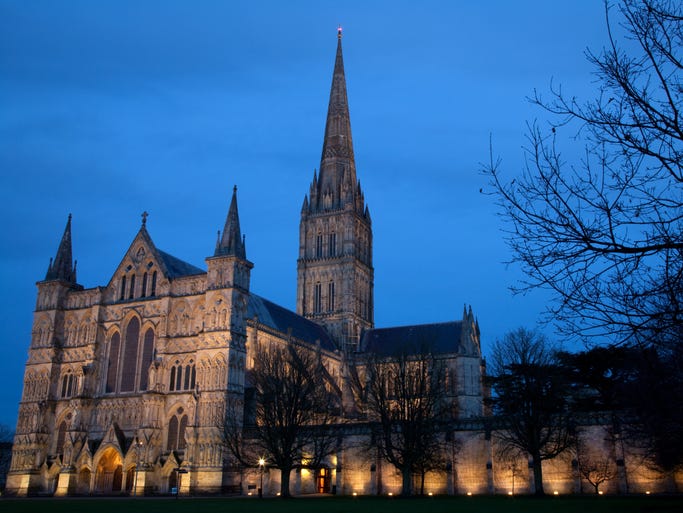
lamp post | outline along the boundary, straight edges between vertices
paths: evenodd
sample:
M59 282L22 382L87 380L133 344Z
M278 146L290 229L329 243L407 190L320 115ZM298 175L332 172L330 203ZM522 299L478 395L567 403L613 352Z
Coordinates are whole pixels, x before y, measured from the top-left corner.
M262 456L258 462L258 464L260 468L260 485L258 491L258 497L262 499L263 493L263 473L265 464L265 460Z
M138 478L139 466L140 466L143 441L138 438L137 441L137 459L135 469L134 481L133 492L133 496L136 497Z

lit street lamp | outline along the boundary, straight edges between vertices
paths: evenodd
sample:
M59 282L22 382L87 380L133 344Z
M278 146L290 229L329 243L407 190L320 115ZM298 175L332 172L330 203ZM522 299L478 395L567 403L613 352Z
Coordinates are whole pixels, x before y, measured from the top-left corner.
M258 493L259 498L262 498L263 494L263 474L265 463L265 458L261 457L258 462L258 464L260 468L260 484L259 488Z

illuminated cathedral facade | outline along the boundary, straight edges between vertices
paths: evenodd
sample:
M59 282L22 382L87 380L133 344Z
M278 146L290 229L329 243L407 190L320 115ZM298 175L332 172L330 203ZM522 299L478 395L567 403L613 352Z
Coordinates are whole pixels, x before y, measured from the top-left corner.
M295 344L315 350L341 392L347 385L348 355L388 351L392 346L416 337L429 337L447 364L451 392L459 407L458 451L448 456L445 469L427 478L428 493L482 493L508 490L508 470L491 463L494 459L490 433L482 423L484 391L479 327L471 308L464 310L460 320L419 326L375 328L371 215L356 173L341 43L339 34L321 160L301 207L295 313L250 291L252 264L248 259L240 227L236 188L232 194L223 231L203 268L192 265L157 248L147 228L146 213L136 235L106 284L88 289L78 283L71 248L71 217L44 279L37 283L37 299L6 493L17 495L157 494L252 493L261 475L230 468L218 419L227 414L226 400L246 393L245 377L253 363L253 351L256 343ZM292 493L400 493L400 476L385 463L359 453L354 443L342 441L337 452L317 469L295 471ZM569 469L557 482L562 491L572 491L575 482ZM267 472L264 485L266 495L277 491L276 472Z

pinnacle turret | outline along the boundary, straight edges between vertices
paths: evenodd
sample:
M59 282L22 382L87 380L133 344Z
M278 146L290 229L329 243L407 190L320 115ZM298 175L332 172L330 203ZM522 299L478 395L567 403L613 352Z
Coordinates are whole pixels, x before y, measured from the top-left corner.
M45 281L60 280L75 284L76 282L76 266L73 262L72 257L71 224L72 215L69 214L66 226L56 254L55 258L51 260L46 274Z
M244 240L241 234L236 195L238 187L234 186L233 193L223 232L217 243L214 256L236 256L246 260L246 253Z

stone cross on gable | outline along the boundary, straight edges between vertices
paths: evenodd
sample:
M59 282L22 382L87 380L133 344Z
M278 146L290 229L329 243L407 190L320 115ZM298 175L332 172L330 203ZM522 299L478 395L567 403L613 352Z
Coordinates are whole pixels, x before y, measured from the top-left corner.
M149 214L147 211L145 211L141 214L142 220L142 226L146 226L146 221Z

